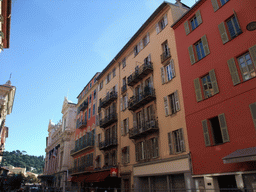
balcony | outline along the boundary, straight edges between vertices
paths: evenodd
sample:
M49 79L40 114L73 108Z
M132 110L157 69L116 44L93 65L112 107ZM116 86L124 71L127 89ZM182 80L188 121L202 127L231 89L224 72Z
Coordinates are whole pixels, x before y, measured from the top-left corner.
M165 50L161 56L161 61L162 63L166 61L167 59L171 57L170 50L170 49L169 47L166 51Z
M105 150L110 148L113 147L117 146L117 138L109 138L111 139L107 139L104 141L99 143L99 149L101 150Z
M89 140L84 142L83 141L81 145L77 145L74 149L70 151L70 155L73 156L77 154L82 151L86 150L91 149L94 147L94 139Z
M75 167L74 167L68 170L70 175L78 173L91 172L95 170L93 169L92 165L81 165L83 166Z
M108 106L110 104L115 100L117 99L117 92L113 91L111 92L107 95L107 96L103 98L100 104L100 108L104 108Z
M78 107L79 111L84 111L88 106L88 101L85 101Z
M134 85L140 81L146 76L151 73L152 73L153 69L153 64L151 62L147 62L142 65L137 69L135 69L135 72L131 74L128 78L128 84L129 86L133 86Z
M127 90L127 85L126 84L122 86L121 91L122 94L126 92Z
M87 120L77 120L76 127L77 129L81 129L87 126Z
M142 92L137 95L131 97L128 102L128 109L134 111L150 102L156 99L155 93L155 89L154 89L150 87L145 87L143 92Z
M107 116L101 120L100 121L100 126L101 128L105 128L117 121L117 113L111 113L111 114Z
M159 122L154 119L149 121L144 122L138 126L135 127L129 130L129 138L131 139L135 139L140 138L147 135L152 133L160 131L159 130L158 123Z

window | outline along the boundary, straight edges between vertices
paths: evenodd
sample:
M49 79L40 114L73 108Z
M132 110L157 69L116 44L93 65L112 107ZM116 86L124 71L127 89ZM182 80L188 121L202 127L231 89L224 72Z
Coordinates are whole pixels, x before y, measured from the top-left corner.
M138 54L140 50L139 44L137 44L136 46L135 44L134 51L134 56L138 55Z
M98 155L95 160L96 160L96 168L101 168L101 155Z
M109 73L108 75L107 73L106 80L106 84L108 84L110 82L111 78L111 73Z
M159 156L158 141L158 137L153 137L155 138L151 138L151 139L136 143L135 145L136 161L138 161L155 158Z
M129 151L129 146L125 146L127 147L122 148L122 163L125 164L129 163L130 162Z
M196 29L202 22L202 18L201 15L200 10L198 10L193 17L189 20L184 22L184 26L186 34L187 35L192 31Z
M123 111L128 108L128 94L127 94L122 97L121 98L120 104L121 106L120 105L121 111Z
M254 125L254 126L256 130L256 102L249 105L249 106L251 113Z
M126 58L125 58L122 60L122 68L126 67ZM136 51L134 50L135 52L137 52L137 48L136 48ZM136 47L136 46L135 46ZM135 48L134 49L135 49Z
M105 159L105 166L108 166L109 164L109 153L105 153L105 157L104 155Z
M201 85L204 95L204 99L206 99L220 92L219 91L219 90L216 78L215 71L213 68L209 73L199 79L199 78L194 79L194 85L196 97L197 102L202 101L203 99L201 89ZM200 80L201 78L201 82L200 84Z
M160 32L167 26L168 22L167 18L167 14L165 14L163 18L156 24L156 30L157 34Z
M165 114L166 116L171 115L176 113L178 113L176 112L180 110L179 98L178 97L178 91L175 91L175 92L165 97L164 98L164 102Z
M147 33L147 35L143 38L142 42L143 40L143 47L146 47L149 42L149 33Z
M220 23L218 26L221 37L223 44L227 43L229 41L242 33L235 11L234 10L234 15L230 18L224 22ZM227 32L228 30L228 34Z
M255 77L256 75L256 71L255 73L256 67L256 45L255 45L250 48L249 47L249 52L247 52L237 58L237 60L243 80L244 81L248 80ZM234 58L232 58L227 61L231 76L234 86L240 83L240 78L237 69L236 63Z
M97 77L94 78L94 83L96 83L97 79Z
M181 128L179 129L168 133L169 152L170 155L173 154L184 152L185 152L185 147L183 129Z
M90 82L90 89L92 86L92 82Z
M230 0L211 0L214 11L216 11L222 6L228 2Z
M96 90L95 88L93 95L94 99L96 99Z
M129 132L129 118L124 119L121 123L121 134L124 135L128 134Z
M88 119L90 119L91 115L91 108L89 108L88 113Z
M162 84L163 84L167 82L172 80L175 76L174 62L172 58L169 63L169 64L164 67L161 68L161 70Z
M101 81L99 86L99 90L101 90L103 87L103 81Z
M94 103L93 108L93 115L95 115L95 109L96 107Z
M158 151L158 139L159 138L155 137L151 139L150 140L152 148L152 152L150 153L152 153L152 157L155 158L159 156Z
M89 104L91 104L92 96L90 93L89 98Z
M170 50L168 46L168 42L166 41L162 44L162 48L163 52L161 56L161 61L162 63L168 59L170 56L171 58Z
M205 34L198 42L193 45L191 45L188 49L191 62L191 64L193 64L198 61L205 57L206 56L210 53L208 44L207 39ZM196 51L196 54L193 52Z
M113 75L113 79L116 75L116 68L114 68L112 72Z
M207 120L203 120L202 123L204 137L206 146L211 146L212 141L214 146L215 145L216 145L225 143L230 141L229 138L228 129L227 131L227 126L224 113L217 116ZM212 136L212 140L211 142L210 136L210 132ZM208 125L210 125L210 129L211 128L209 131Z

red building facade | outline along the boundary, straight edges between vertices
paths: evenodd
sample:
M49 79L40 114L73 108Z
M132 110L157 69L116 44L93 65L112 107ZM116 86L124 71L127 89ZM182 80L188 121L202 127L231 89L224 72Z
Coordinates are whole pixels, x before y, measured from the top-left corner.
M198 188L204 188L209 190L223 188L256 188L256 182L256 81L256 30L247 30L247 25L256 20L256 1L250 0L239 1L235 0L200 0L185 15L172 25L175 32L182 87L183 93L189 144L192 159L193 175Z

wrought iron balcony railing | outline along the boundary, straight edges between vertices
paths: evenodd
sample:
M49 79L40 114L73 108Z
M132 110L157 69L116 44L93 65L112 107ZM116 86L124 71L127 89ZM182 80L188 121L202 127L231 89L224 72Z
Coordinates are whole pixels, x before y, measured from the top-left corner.
M148 87L145 87L143 92L142 92L137 95L131 97L128 102L128 109L134 111L139 108L145 105L153 100L155 100L156 96L155 95L155 89L152 88L147 86Z
M117 146L117 138L108 138L110 139L106 139L106 140L99 143L99 149L102 150L108 149L112 147Z
M127 90L127 85L126 84L122 86L121 91L122 94L126 92Z
M84 111L88 106L88 101L85 101L78 107L79 111Z
M72 156L82 151L93 148L94 146L94 138L86 140L83 138L86 136L83 136L80 144L76 145L74 149L70 151L70 155Z
M106 116L101 120L100 121L100 126L101 128L105 128L113 123L117 121L117 113L111 113L111 114Z
M82 165L78 167L74 167L70 169L69 170L69 174L71 175L77 173L91 172L94 171L93 164L86 164Z
M87 126L87 120L77 120L76 127L77 129L81 129Z
M117 92L113 91L108 94L107 95L107 96L102 99L100 105L101 108L105 108L106 107L110 104L115 100L117 99Z
M161 61L162 63L167 60L167 59L171 57L170 50L170 48L166 49L168 50L165 50L161 56Z
M128 77L128 85L131 86L135 85L136 83L140 81L146 76L151 73L152 73L153 69L153 65L152 62L147 62L143 64L138 68L134 70L136 71L134 72L129 76Z
M141 123L135 127L130 129L129 132L129 138L132 139L136 139L141 137L152 133L155 132L159 131L158 123L159 122L154 119L144 122Z

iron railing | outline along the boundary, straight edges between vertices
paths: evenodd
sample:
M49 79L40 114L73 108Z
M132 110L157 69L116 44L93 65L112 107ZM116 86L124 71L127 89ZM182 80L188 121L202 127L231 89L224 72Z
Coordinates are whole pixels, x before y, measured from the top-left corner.
M117 139L115 136L114 138L110 138L105 140L105 141L100 142L99 145L100 150L103 150L117 145Z
M159 131L158 122L157 120L153 119L152 120L146 121L141 122L140 124L130 129L129 130L129 138L131 139L135 139L148 134Z
M170 50L170 48L166 49L168 50L165 50L161 56L161 61L162 63L167 60L167 59L171 57Z
M108 94L107 95L107 96L102 99L100 104L100 108L105 108L106 107L115 100L117 99L117 92L113 91L112 91Z
M87 126L87 120L83 119L85 120L77 120L76 127L78 129L80 129Z
M103 128L104 128L108 126L117 121L117 113L112 113L106 116L101 120L100 121L100 127Z

